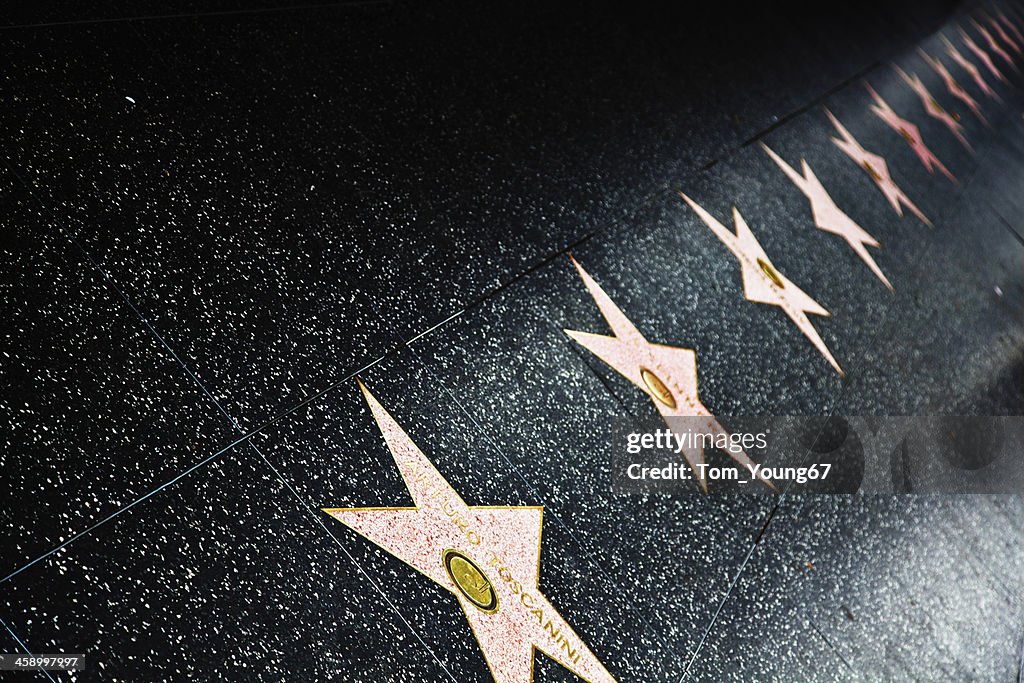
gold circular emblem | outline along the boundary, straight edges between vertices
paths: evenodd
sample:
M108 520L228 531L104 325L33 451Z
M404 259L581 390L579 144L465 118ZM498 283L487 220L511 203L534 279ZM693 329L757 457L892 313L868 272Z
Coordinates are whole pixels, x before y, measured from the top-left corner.
M867 173L876 181L881 180L881 176L872 165L868 161L864 161L863 166Z
M780 276L771 265L762 259L758 257L757 262L764 274L779 288L784 288L785 286Z
M469 602L479 609L487 613L496 613L498 609L498 598L493 586L488 578L475 562L460 552L454 549L445 549L442 555L442 562L448 574L458 589Z
M641 367L640 372L644 382L656 399L671 409L675 409L677 404L672 393L659 377L649 370L645 368Z

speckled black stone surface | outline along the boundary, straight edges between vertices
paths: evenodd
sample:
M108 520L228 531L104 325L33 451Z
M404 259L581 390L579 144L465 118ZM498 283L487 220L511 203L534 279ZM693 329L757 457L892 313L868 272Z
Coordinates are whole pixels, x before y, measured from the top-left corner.
M1013 680L1018 674L1024 619L1024 505L1017 496L626 495L612 492L608 436L612 419L655 417L651 400L562 331L609 332L567 255L572 253L651 342L696 350L701 401L717 415L1020 415L1024 396L1024 77L1008 69L1000 104L985 97L942 50L941 34L962 47L956 30L978 7L903 2L809 10L520 4L513 6L371 3L180 2L40 4L0 12L4 124L0 184L0 465L5 486L0 533L0 649L87 654L85 672L36 674L37 681L492 681L459 602L437 585L320 511L322 507L408 506L409 495L355 383L357 373L469 505L544 505L540 589L619 681ZM681 189L731 228L736 205L778 269L833 313L812 321L847 373L841 378L781 311L745 300L737 260L676 194ZM841 239L814 229L805 198L759 148L763 140L794 167L804 157L839 206L883 244L873 254L896 290L886 290ZM835 148L825 106L868 148L886 158L896 180L935 225L896 215L863 170ZM926 173L903 139L870 112L865 80L920 131L959 182ZM965 150L894 73L891 62L919 75L941 105L958 114L975 152ZM938 56L984 109L987 127L951 99L916 49ZM534 681L580 680L539 654Z
M1020 576L1020 557L1016 545L994 540L993 536L1013 536L1021 530L1019 499L998 497L951 498L897 497L792 497L784 502L752 556L705 646L704 654L691 673L696 680L1013 680L1018 670L1013 653L1020 648L1019 624L1024 610L1013 582Z
M0 263L5 314L3 338L3 468L8 489L1 509L4 576L135 500L225 446L231 432L210 409L210 402L124 302L111 294L100 275L52 220L17 184L7 186L2 222L6 240Z

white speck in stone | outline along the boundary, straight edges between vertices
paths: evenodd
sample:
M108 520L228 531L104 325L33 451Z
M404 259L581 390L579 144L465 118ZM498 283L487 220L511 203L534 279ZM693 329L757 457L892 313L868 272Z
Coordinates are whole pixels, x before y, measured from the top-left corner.
M125 96L125 99L130 102L130 103L135 104L136 102L133 98L129 96Z
M995 286L994 290L997 296L1002 297L1003 295L1003 291L998 285L996 286Z

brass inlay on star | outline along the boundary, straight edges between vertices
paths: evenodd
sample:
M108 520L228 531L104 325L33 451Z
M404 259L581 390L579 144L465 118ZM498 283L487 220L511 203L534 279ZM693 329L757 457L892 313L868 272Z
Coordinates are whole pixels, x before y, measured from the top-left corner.
M642 379L655 398L670 409L676 409L677 405L676 401L672 393L660 378L651 371L645 368L641 367L640 372Z
M780 276L770 264L761 258L757 258L757 263L764 274L780 289L786 287Z
M863 167L866 171L876 182L882 180L882 176L878 172L872 165L869 161L863 161Z
M492 614L498 612L498 598L493 586L482 570L469 558L455 549L446 549L442 555L442 562L449 576L462 594L469 602L482 611Z

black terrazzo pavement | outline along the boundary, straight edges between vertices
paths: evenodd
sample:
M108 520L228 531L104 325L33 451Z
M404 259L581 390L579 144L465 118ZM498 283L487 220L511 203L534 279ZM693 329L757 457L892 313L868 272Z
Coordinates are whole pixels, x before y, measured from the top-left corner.
M977 8L853 7L786 18L762 8L729 25L726 10L559 9L530 3L510 10L378 2L283 8L277 3L180 3L63 7L47 2L0 16L6 61L2 190L0 461L9 492L0 512L0 646L17 652L14 634L32 652L85 652L89 668L52 680L186 680L488 681L491 677L457 601L433 583L319 511L321 507L407 505L408 495L355 384L357 372L469 505L544 505L540 588L619 681L742 680L1012 680L1020 659L1024 510L1019 497L624 495L611 492L607 432L611 418L654 416L650 400L562 332L563 328L606 334L607 326L565 254L572 253L651 342L696 349L702 401L716 414L1019 414L1024 391L1024 120L1023 77L996 86L1004 103L987 100L941 50L937 29L961 45L950 25ZM680 188L729 227L735 204L779 270L833 312L813 322L848 374L841 379L780 310L744 300L738 263L676 193ZM890 293L840 239L814 229L805 199L754 141L761 138L793 166L804 156L839 206L884 244L872 253L896 288ZM826 105L867 148L886 157L897 180L936 225L896 216L864 172L832 145ZM927 174L902 139L870 112L864 79L921 129L928 145L961 182ZM940 103L960 114L976 153L968 154L892 71L890 60L919 74ZM962 113L915 50L938 56L982 105L991 129ZM534 681L578 680L539 655Z

